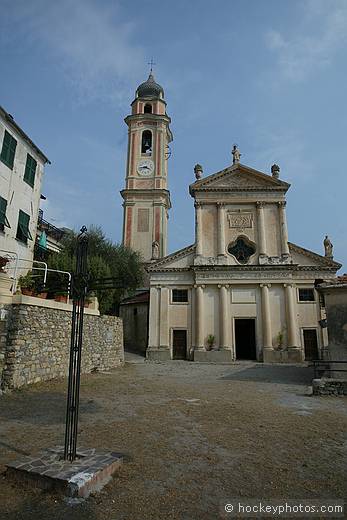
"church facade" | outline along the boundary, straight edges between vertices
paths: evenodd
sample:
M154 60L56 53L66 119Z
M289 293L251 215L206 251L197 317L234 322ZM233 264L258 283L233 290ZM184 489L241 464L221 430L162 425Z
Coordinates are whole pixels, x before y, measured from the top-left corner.
M327 344L327 332L324 326L324 307L315 286L323 280L333 279L340 265L333 260L330 242L326 244L326 256L322 256L289 242L286 217L286 194L290 185L279 178L279 167L273 164L270 175L241 164L239 150L234 145L232 165L203 179L200 164L195 167L196 181L188 187L195 206L195 239L193 244L166 256L167 230L167 212L170 207L170 200L167 188L167 173L166 148L172 137L168 126L169 120L164 111L163 90L154 80L152 73L148 80L138 88L135 101L136 113L130 116L130 131L126 188L122 193L125 202L124 243L142 252L149 277L149 310L147 358L156 360L187 359L199 361L228 362L240 359L250 359L267 362L298 362L318 357ZM153 164L145 175L141 171L142 154L147 153L142 146L148 130L152 132L152 148ZM144 209L148 210L145 227L140 224ZM150 119L145 111L146 104L153 106ZM129 208L133 218L129 226Z

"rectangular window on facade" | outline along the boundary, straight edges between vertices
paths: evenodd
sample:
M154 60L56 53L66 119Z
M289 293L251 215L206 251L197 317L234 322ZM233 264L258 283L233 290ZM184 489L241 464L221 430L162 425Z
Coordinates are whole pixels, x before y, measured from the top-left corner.
M315 301L315 298L314 289L308 288L299 288L299 300L300 302Z
M15 154L17 143L16 139L8 132L5 130L1 153L0 156L0 160L7 166L12 169L13 167Z
M148 232L149 230L149 209L144 208L140 208L139 210L138 208L138 213L137 228L138 232Z
M188 303L188 290L186 289L173 289L172 292L172 302L175 303Z
M32 187L34 187L35 178L37 163L35 159L29 154L27 154L26 167L25 166L24 181L26 182Z
M30 232L29 229L30 216L21 210L19 210L19 215L17 231L16 238L21 241L27 244L27 240L33 240Z
M5 226L10 228L10 225L8 221L6 216L7 202L5 199L0 196L0 231L4 231L4 228Z

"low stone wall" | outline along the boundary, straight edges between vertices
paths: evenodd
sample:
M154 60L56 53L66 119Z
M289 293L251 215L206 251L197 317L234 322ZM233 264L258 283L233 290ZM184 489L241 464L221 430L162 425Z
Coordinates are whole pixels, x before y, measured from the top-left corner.
M68 369L72 311L39 306L31 304L4 305L0 310L2 314L0 322L0 381L2 390L18 388L24 385L67 375ZM86 373L96 370L107 370L118 366L124 363L123 337L122 321L119 317L107 316L100 316L93 314L85 314L84 319L82 362L82 373Z
M314 379L312 383L313 391L313 395L328 396L336 396L347 395L347 380L324 378L319 379Z

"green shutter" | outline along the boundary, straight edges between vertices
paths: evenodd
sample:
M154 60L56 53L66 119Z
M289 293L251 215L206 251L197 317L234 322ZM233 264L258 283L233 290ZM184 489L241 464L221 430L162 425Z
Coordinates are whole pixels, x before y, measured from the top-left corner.
M10 228L10 225L8 221L6 216L7 202L4 198L0 196L0 229L3 230L5 226Z
M2 162L12 169L13 167L14 160L17 143L16 139L11 136L13 135L10 134L5 130L4 138L0 158Z
M5 223L6 209L7 205L7 201L1 197L0 198L0 224L3 228Z
M24 177L24 181L28 183L31 187L34 187L35 177L36 170L37 164L36 160L29 154L27 154L27 158Z
M29 229L30 216L21 210L19 210L19 215L17 231L17 238L22 241L26 243L28 239L33 240L30 232Z

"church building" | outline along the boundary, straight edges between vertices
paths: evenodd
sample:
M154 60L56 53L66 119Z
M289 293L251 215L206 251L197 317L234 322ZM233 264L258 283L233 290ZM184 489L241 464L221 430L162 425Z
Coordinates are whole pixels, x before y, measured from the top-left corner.
M195 167L195 181L188 187L195 209L195 241L190 245L167 256L167 224L170 196L167 185L169 144L172 139L163 88L156 83L151 70L148 80L138 87L132 106L132 114L125 119L129 129L126 187L121 193L124 201L123 243L142 253L149 277L149 304L147 358L154 360L185 359L197 361L230 362L240 359L250 359L267 362L298 362L319 357L328 343L323 302L315 288L318 283L333 279L341 265L333 260L331 243L326 236L324 257L288 241L286 213L286 194L290 185L280 178L280 167L273 165L270 173L261 172L241 163L239 149L234 145L232 152L232 163L223 170L203 178L201 165Z

